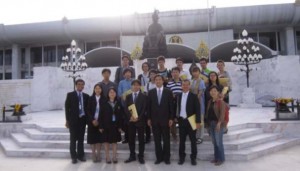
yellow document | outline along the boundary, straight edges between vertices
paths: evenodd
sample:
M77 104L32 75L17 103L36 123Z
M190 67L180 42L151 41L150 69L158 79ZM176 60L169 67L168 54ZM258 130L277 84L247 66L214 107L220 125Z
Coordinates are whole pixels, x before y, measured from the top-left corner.
M188 117L188 120L193 130L194 130L198 129L196 127L196 114L191 115L193 116Z
M136 120L138 117L138 115L137 110L135 104L133 104L129 106L128 109L132 115L132 118L133 116Z
M222 91L222 94L225 95L228 91L229 87L224 87Z

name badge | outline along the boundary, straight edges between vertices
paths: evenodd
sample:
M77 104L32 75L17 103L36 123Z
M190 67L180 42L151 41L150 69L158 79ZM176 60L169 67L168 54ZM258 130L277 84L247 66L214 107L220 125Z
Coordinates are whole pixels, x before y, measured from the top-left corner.
M116 121L116 117L114 113L112 116L112 121L115 122Z

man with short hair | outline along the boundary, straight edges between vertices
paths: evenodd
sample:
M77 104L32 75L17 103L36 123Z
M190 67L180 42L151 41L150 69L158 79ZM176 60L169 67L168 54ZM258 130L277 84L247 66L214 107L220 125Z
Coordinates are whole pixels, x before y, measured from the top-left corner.
M196 130L193 129L190 122L188 118L194 115L195 115L195 119L196 120L192 121L196 123L196 129L200 128L201 121L200 114L200 106L198 98L196 95L190 92L190 81L188 80L183 80L182 84L182 88L183 92L178 95L177 102L176 101L177 108L176 106L177 112L177 118L179 125L179 134L180 138L179 145L179 160L178 164L181 165L185 162L186 153L185 152L185 143L187 135L188 135L190 140L191 146L191 153L190 157L192 166L197 164L196 159L197 155L196 134Z
M115 75L115 79L114 82L118 85L120 82L121 81L125 79L123 76L124 76L123 73L125 69L130 69L132 74L131 73L131 78L135 78L135 72L134 68L130 67L129 64L130 60L129 56L125 55L123 55L122 58L122 66L117 68Z
M148 111L147 113L148 117L148 125L152 127L153 135L154 135L155 149L156 159L155 164L159 164L163 161L169 165L170 163L170 127L172 126L174 117L174 112L173 97L172 92L168 89L163 87L163 77L160 75L156 75L155 78L156 87L148 92L148 107L147 105ZM163 145L160 143L163 139Z
M172 68L171 72L172 76L172 80L169 81L166 87L167 88L171 90L173 94L174 100L175 102L175 96L181 93L182 93L182 83L180 77L180 69L177 67L173 67L175 68ZM171 129L171 133L174 140L177 141L177 135L176 126L176 122L173 122L173 124L171 128L169 129ZM175 113L174 114L175 116Z
M129 136L129 144L130 154L129 158L125 161L125 163L129 163L136 160L135 146L136 142L135 143L136 134L138 134L138 139L139 149L138 160L140 164L144 164L145 163L144 159L144 155L145 143L144 137L147 115L146 117L147 100L147 96L142 92L141 91L141 82L138 80L133 80L131 84L132 88L132 93L126 96L125 104L125 110L128 116L129 120L128 132ZM133 105L136 107L137 117L133 115L133 111L130 111L128 108Z
M182 80L186 79L190 79L191 77L189 72L184 70L183 68L184 62L182 58L181 57L177 57L179 58L176 58L176 64L179 69L180 69L180 77Z
M108 96L108 92L109 88L113 87L117 90L118 89L117 86L114 82L110 81L111 70L107 68L104 68L102 71L103 80L97 84L100 84L103 94L107 99Z
M86 127L86 116L88 112L87 109L88 102L89 96L88 94L82 92L84 88L85 83L83 79L79 79L75 81L76 90L68 93L66 98L65 105L65 112L66 122L65 126L69 129L70 135L70 152L73 164L77 164L77 159L83 162L87 161L86 160L84 152L84 138Z
M165 57L163 56L159 56L157 59L158 65L157 74L163 76L164 80L164 86L166 86L170 77L171 77L170 74L169 70L165 67Z
M199 64L200 62L201 70L202 68L201 73L201 74L207 77L208 79L209 74L211 71L211 70L207 68L207 66L208 60L205 58L201 58Z
M127 69L124 70L123 74L125 79L121 81L120 82L118 86L118 96L122 99L122 103L123 107L125 106L124 103L126 96L131 93L131 84L133 80L131 77L132 75L132 70L131 70L127 68ZM127 115L124 115L123 118L124 120L122 130L123 130L125 135L124 136L124 140L121 142L124 144L128 143L128 120Z

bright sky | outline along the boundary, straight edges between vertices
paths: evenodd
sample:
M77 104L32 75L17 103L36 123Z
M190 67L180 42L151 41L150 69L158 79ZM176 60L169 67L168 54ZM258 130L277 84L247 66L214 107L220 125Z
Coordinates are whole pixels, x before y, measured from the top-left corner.
M135 13L143 13L152 12L155 8L161 11L207 8L207 0L1 0L0 22L6 25L15 24L48 21L60 20L65 16L69 19L86 18L106 16L114 16L127 15ZM263 4L295 3L295 0L248 0L250 1L242 0L209 0L209 7L213 6L220 7L241 6L245 6Z

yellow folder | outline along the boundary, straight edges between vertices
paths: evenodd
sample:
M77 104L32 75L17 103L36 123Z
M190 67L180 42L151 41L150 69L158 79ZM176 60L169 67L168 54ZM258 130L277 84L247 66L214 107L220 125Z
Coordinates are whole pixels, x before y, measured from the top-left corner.
M188 116L188 120L193 130L194 130L198 129L196 127L196 114L191 115L189 118Z
M136 108L135 104L133 104L129 106L128 109L134 118L137 119L138 117L137 109Z
M229 88L230 87L224 87L222 91L223 96L224 95L228 92Z

